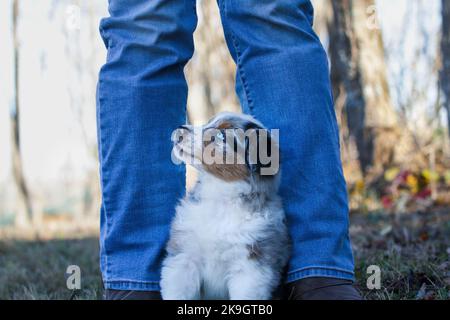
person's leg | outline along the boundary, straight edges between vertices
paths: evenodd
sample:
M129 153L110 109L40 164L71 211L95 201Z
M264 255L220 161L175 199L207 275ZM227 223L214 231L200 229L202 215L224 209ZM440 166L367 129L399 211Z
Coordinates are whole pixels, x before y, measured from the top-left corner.
M228 46L237 64L237 89L244 111L253 115L270 128L280 129L282 179L280 193L283 198L293 245L293 252L286 281L291 283L305 278L318 277L353 280L353 258L348 233L348 213L347 192L340 159L338 129L333 104L326 53L312 28L313 10L310 0L218 0Z
M106 63L100 70L97 97L97 119L102 198L101 214L100 255L101 269L105 288L111 290L158 291L162 258L177 200L184 194L185 175L183 167L174 165L171 160L171 131L186 121L185 109L187 97L187 86L183 71L185 65L193 53L193 34L197 21L194 0L175 1L157 0L109 0L109 16L101 21L100 32L108 50Z

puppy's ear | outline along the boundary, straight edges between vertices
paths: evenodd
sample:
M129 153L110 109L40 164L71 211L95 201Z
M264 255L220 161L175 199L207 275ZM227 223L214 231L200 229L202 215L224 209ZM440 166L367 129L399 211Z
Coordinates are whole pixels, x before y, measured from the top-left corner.
M267 168L271 166L271 162L264 164L261 160L261 154L266 155L270 160L272 152L272 142L270 134L268 130L260 128L255 128L257 129L252 129L252 139L249 138L247 134L245 137L245 161L248 168L251 174L261 174L261 168ZM262 151L262 148L267 149Z
M247 136L245 136L245 162L248 169L251 174L257 173L260 169L258 165L258 161L253 161L253 159L250 159L253 151L254 146L250 142L250 138ZM257 148L256 151L257 153Z

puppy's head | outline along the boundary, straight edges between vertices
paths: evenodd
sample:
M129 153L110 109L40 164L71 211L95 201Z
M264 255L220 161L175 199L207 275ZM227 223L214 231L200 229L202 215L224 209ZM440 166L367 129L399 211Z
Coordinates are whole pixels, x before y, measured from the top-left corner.
M268 179L275 177L279 170L279 159L278 136L274 137L260 122L250 116L236 113L221 113L214 117L205 125L201 127L185 126L180 126L173 136L174 148L174 156L178 159L220 179L228 182L244 180L251 180L255 178Z

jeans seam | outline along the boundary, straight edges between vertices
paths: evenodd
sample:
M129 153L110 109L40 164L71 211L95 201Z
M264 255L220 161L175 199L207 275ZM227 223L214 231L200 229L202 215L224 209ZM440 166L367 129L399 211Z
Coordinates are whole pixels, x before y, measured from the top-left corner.
M128 283L145 284L159 284L159 282L157 281L144 281L140 280L124 279L119 279L121 278L117 279L105 280L106 283Z
M333 267L325 266L309 266L311 267L306 267L298 269L288 272L286 280L287 283L296 281L301 279L315 277L326 277L333 278L346 279L354 281L355 273L351 270Z
M150 291L160 291L160 283L156 281L141 281L133 280L119 279L114 280L104 281L104 287L108 289L119 290Z
M347 273L352 274L354 274L354 272L347 269L340 268L327 266L307 266L309 267L305 267L293 270L294 271L289 271L288 274L290 274L304 271L312 269L320 269L334 271Z
M102 82L99 78L99 88L98 93L99 97L98 102L98 109L99 123L98 128L99 126L100 144L100 150L99 154L100 160L103 164L104 155L103 157L103 152L104 138L102 134L102 122L101 120L102 116L101 99L101 95L100 91L101 91ZM110 274L110 262L108 258L109 255L106 243L106 239L103 243L105 262L105 278L107 279ZM110 228L111 221L108 216L108 211L106 205L106 200L102 195L102 205L103 205L106 222L106 228L105 233L107 233ZM101 177L102 191L105 184L104 177L104 172L103 165L100 166L101 173Z

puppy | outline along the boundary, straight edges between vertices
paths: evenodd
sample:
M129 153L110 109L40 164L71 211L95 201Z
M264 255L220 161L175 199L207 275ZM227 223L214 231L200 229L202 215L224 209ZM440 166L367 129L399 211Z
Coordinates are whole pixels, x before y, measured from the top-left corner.
M170 237L167 247L167 256L163 262L161 278L161 288L162 298L170 300L205 299L260 300L270 299L280 282L283 270L288 261L290 249L289 240L281 199L277 194L280 175L278 167L272 165L278 161L278 145L261 123L249 116L231 113L220 113L198 131L191 126L181 126L175 136L173 156L183 162L194 166L199 172L198 181L193 189L179 204L172 224ZM265 144L271 162L263 161L264 155L260 152Z

